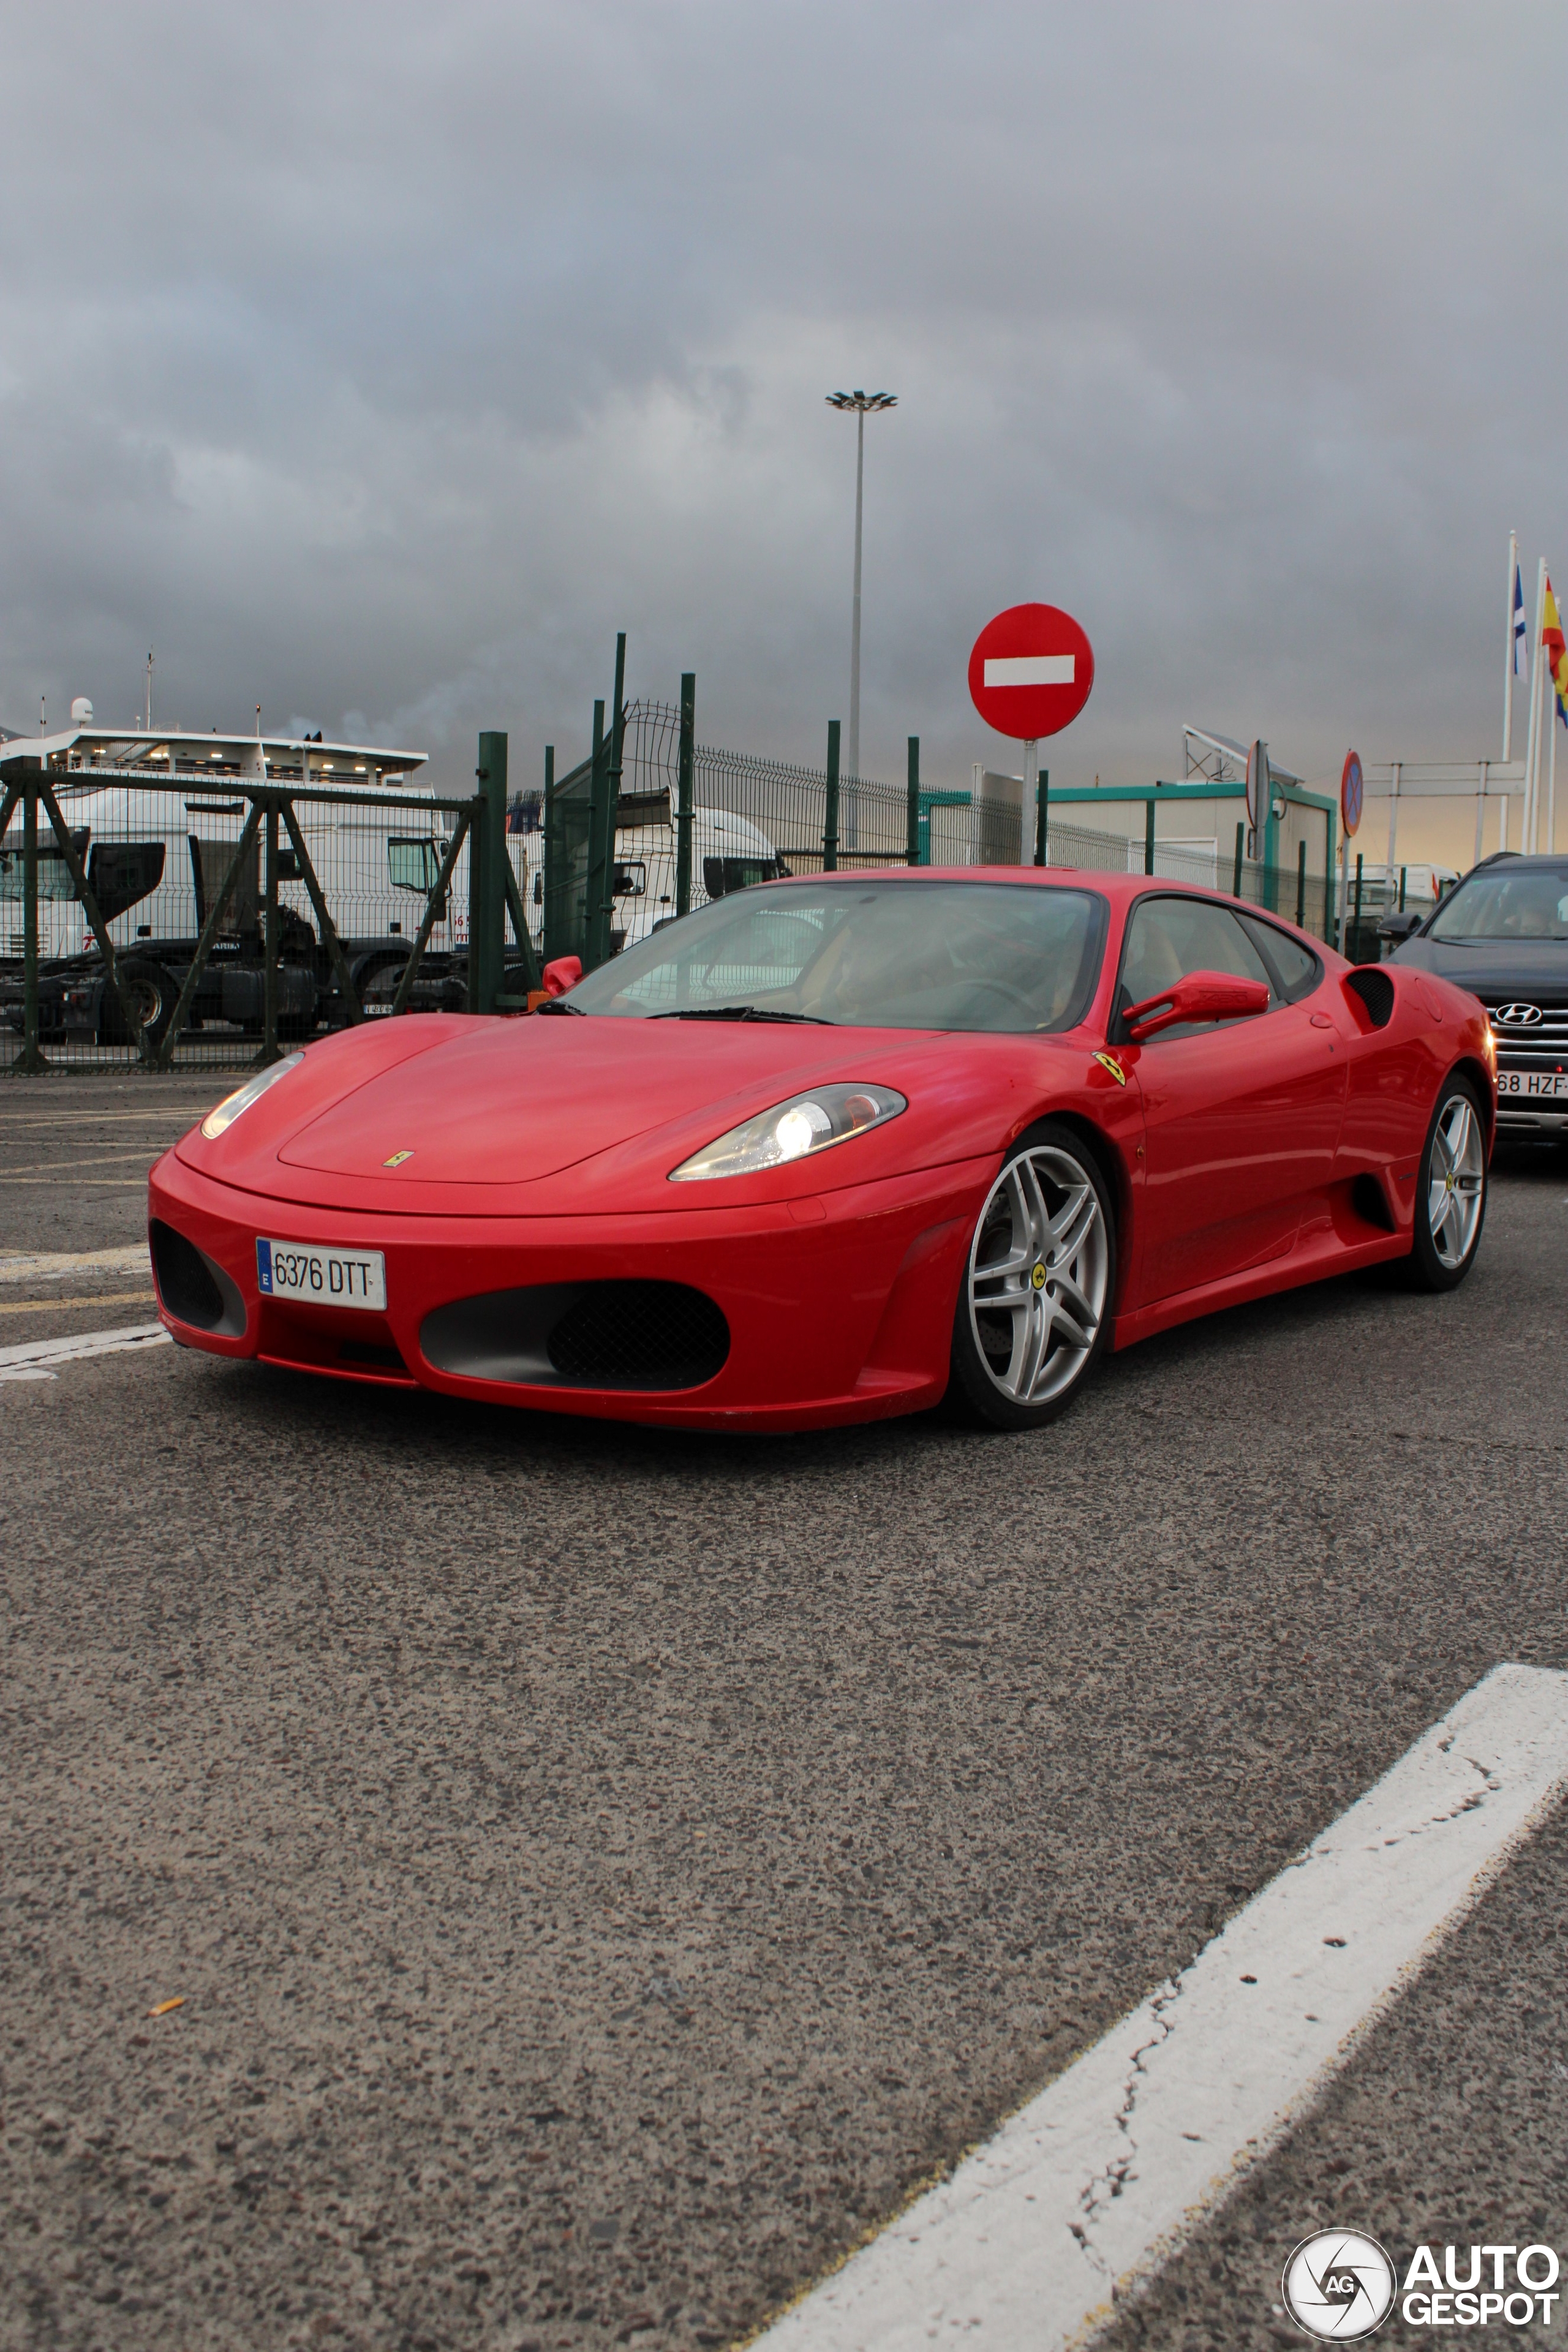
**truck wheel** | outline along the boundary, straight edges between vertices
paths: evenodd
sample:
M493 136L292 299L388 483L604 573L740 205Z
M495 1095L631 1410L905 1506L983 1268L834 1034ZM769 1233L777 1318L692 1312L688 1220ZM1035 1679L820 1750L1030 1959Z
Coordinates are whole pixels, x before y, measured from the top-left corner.
M407 958L405 953L371 959L355 977L355 984L362 1013L367 1018L389 1016Z
M161 1045L166 1034L178 994L165 969L146 958L132 958L121 962L120 971L135 1006L138 1017L154 1046ZM100 1040L106 1044L136 1044L136 1037L128 1026L117 991L105 983L100 1013Z

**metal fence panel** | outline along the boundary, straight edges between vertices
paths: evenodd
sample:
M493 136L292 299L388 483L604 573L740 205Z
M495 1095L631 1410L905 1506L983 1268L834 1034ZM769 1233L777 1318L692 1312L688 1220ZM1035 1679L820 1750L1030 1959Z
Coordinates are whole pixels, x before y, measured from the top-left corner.
M20 1065L58 1069L149 1066L240 1069L316 1031L392 1011L414 950L422 967L403 997L409 1009L465 1007L468 945L464 834L473 803L412 796L395 789L317 791L194 774L159 782L99 767L89 775L12 757L0 768L9 805L0 827L0 1023L21 1040ZM37 812L36 891L26 893L26 836ZM52 795L72 853L57 841L47 803ZM95 915L112 956L102 953Z

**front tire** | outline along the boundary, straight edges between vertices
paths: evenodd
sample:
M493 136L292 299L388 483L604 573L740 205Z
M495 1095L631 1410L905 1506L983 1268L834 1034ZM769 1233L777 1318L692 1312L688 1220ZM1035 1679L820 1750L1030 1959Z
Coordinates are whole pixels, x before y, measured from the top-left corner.
M172 1018L177 993L163 966L147 958L130 957L121 962L120 971L132 1000L138 1020L154 1048L162 1045ZM106 981L101 998L99 1026L100 1042L111 1045L137 1044L139 1033L131 1031L118 992Z
M980 1420L997 1429L1019 1431L1041 1428L1059 1415L1090 1374L1105 1344L1115 1292L1116 1235L1110 1190L1093 1156L1074 1130L1048 1121L1031 1130L1015 1145L980 1210L966 1259L955 1317L952 1353L951 1391Z
M1484 1223L1489 1177L1484 1116L1473 1085L1462 1076L1446 1081L1433 1118L1417 1177L1412 1252L1406 1266L1412 1286L1434 1293L1452 1290L1463 1280L1474 1261Z

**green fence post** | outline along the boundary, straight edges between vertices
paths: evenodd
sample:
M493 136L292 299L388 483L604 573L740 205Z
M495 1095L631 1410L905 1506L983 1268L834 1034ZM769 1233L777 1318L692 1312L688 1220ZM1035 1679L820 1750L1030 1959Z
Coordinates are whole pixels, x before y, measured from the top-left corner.
M542 806L542 959L548 961L560 951L556 942L558 923L557 895L561 886L558 834L558 814L552 805L554 788L554 746L544 746L544 779Z
M684 673L681 677L678 787L676 908L678 919L689 913L692 884L695 699L695 673Z
M608 957L608 945L602 912L613 874L609 871L614 838L614 812L610 804L609 742L605 734L605 703L601 698L594 705L593 737L584 923L584 968L591 971Z
M920 825L921 805L920 770L920 739L915 735L908 739L907 803L906 819L906 863L912 867L920 864Z
M1048 770L1041 769L1038 775L1037 797L1037 831L1035 862L1037 866L1044 867L1047 865Z
M478 778L479 804L470 833L470 874L478 871L477 930L471 927L469 947L469 1012L494 1013L502 975L507 908L503 862L506 858L505 827L508 777L508 737L504 731L484 731L479 738Z
M611 953L616 877L616 847L619 826L619 801L622 782L625 722L625 672L626 632L617 633L609 765L605 884L602 917L604 960Z
M1359 852L1356 857L1352 940L1355 961L1361 961L1361 932L1363 911L1363 881L1364 855Z
M1242 895L1242 877L1245 845L1246 824L1244 820L1237 823L1236 829L1234 865L1233 895L1239 900Z
M1406 898L1407 867L1402 866L1400 869L1400 877L1398 905L1398 911L1402 913L1405 911Z
M263 947L263 1037L259 1061L264 1067L279 1058L278 1030L278 940L279 919L278 886L279 816L277 801L269 801L266 814L264 860Z
M1155 827L1155 802L1152 792L1146 806L1144 856L1144 872L1147 877L1154 874Z
M837 867L839 799L840 722L833 719L828 726L828 733L823 845L823 872L835 872Z
M1298 928L1304 928L1305 912L1307 845L1304 838L1299 842L1298 850L1297 898L1295 919Z
M48 1066L39 1046L38 961L37 784L35 778L42 762L27 760L23 768L24 846L24 1049L13 1066L25 1074L37 1074Z

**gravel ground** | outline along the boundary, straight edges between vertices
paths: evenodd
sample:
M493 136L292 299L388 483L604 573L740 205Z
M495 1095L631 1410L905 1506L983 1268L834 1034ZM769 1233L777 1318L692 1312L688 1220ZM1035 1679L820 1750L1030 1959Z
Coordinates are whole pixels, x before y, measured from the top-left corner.
M1211 1320L1114 1359L1092 1395L1043 1438L973 1437L931 1420L769 1443L643 1434L312 1381L163 1348L0 1389L6 1426L0 1977L0 2347L139 2347L726 2346L761 2321L1167 1973L1499 1657L1567 1665L1563 1334L1568 1267L1568 1166L1545 1155L1501 1170L1475 1276L1447 1300L1360 1276ZM1117 2327L1119 2346L1272 2342L1280 2263L1323 2210L1384 2234L1468 2236L1472 2212L1568 2242L1560 2157L1568 2076L1561 1932L1568 1857L1560 1823L1535 1843L1305 2127ZM144 1161L224 1087L132 1078L35 1082L0 1099L0 1248L97 1249L136 1238ZM58 1328L142 1320L86 1287Z

